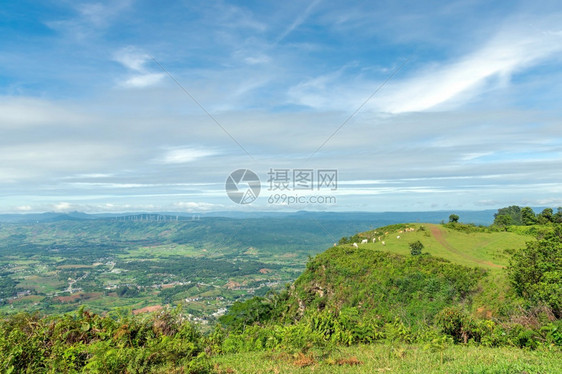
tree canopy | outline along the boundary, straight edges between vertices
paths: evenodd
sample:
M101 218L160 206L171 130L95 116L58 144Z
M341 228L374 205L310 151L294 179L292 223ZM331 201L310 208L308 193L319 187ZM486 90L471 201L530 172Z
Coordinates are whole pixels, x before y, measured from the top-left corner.
M508 268L508 272L511 282L518 294L533 303L544 304L550 307L553 313L558 317L562 317L562 225L556 225L553 231L536 241L528 242L526 247L515 252L512 257Z
M494 216L494 224L502 226L509 225L522 225L521 209L518 205L511 206L499 209L497 213Z

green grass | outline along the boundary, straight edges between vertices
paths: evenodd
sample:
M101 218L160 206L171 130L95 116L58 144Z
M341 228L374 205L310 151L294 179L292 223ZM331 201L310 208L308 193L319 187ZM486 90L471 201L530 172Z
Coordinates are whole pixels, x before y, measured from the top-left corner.
M201 256L206 254L200 249L195 249L193 246L185 245L165 244L167 245L157 245L148 247L144 246L134 248L126 250L126 253L118 255L117 257L124 259L152 258L156 258L174 256Z
M52 293L63 288L69 284L56 278L51 274L46 274L42 276L34 275L28 276L24 279L20 281L19 286L22 289L33 289L39 292L48 293Z
M534 238L530 236L509 232L479 232L465 233L434 224L412 224L408 227L415 227L417 231L399 233L398 230L390 231L388 235L382 235L381 241L385 241L385 245L378 241L375 243L359 244L363 247L387 251L404 255L410 255L409 243L419 240L424 244L424 253L428 253L434 256L444 258L456 263L467 266L477 266L491 270L497 270L507 265L506 249L515 249L524 247L526 242ZM419 231L420 226L424 226L426 231Z
M392 345L372 344L337 349L329 353L317 351L305 355L269 352L222 355L212 358L218 373L331 373L381 373L406 374L421 373L512 374L531 374L536 373L553 374L562 373L562 354L558 351L529 351L513 348L495 348L460 346L449 346L441 352L436 352L417 345Z

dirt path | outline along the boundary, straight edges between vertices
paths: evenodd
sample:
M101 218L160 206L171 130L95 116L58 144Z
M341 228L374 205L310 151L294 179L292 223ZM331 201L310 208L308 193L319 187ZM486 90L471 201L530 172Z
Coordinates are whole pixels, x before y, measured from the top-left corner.
M443 232L440 227L436 226L431 226L431 233L436 240L449 251L454 253L471 261L484 265L486 265L497 268L503 268L505 267L488 261L478 259L468 255L450 245L443 236Z

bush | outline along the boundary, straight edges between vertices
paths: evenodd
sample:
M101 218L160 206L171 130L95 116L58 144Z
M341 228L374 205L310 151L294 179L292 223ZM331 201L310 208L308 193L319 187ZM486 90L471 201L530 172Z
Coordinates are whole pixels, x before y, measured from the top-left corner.
M164 311L151 316L133 316L129 314L115 314L102 317L82 309L74 314L50 317L25 313L9 316L0 320L0 367L3 372L71 372L81 371L94 372L137 372L170 371L174 368L180 368L187 373L204 373L209 371L210 367L203 348L203 340L197 331L179 311Z
M458 343L468 343L469 339L480 340L480 336L476 333L474 323L468 314L460 307L447 307L440 312L436 317L436 324L441 328L442 332L450 336Z
M418 241L410 243L409 244L410 251L411 255L415 256L421 254L424 247L424 246L418 239Z
M558 318L562 317L562 225L557 225L553 231L547 233L539 240L527 243L526 247L513 253L507 270L512 284L517 293L535 305L543 303L549 306L553 314Z

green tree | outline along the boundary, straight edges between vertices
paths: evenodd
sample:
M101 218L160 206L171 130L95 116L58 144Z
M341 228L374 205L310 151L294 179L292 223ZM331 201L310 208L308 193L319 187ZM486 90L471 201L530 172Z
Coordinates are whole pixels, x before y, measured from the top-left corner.
M245 327L253 324L259 322L267 321L271 316L272 306L268 299L261 297L254 297L245 301L239 301L235 302L226 314L218 319L221 323L221 324L230 329L237 331L242 331Z
M536 224L537 222L537 218L534 211L529 207L523 207L521 211L521 215L522 223L527 226Z
M558 207L557 209L557 213L555 213L553 218L555 223L562 223L562 207Z
M541 224L545 224L550 223L554 221L554 216L553 209L551 208L545 208L538 216L538 223Z
M503 228L507 228L506 227L514 224L512 217L508 215L499 215L495 217L494 221L494 225L496 225Z
M528 242L525 248L519 250L513 253L507 270L512 284L519 295L536 304L544 303L549 306L554 314L558 317L562 317L562 225L557 225L553 231L547 234L541 239L536 241Z
M493 216L495 217L494 224L501 226L496 220L497 220L499 216L501 216L505 215L511 217L511 221L510 225L522 225L521 213L521 209L518 205L515 205L511 206L499 209L497 213ZM503 217L502 220L504 220Z
M456 223L458 222L460 217L459 216L455 214L451 214L449 217L449 222Z
M418 241L410 243L409 244L411 255L415 256L421 254L424 247L423 243L421 243L418 239Z

